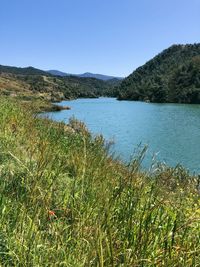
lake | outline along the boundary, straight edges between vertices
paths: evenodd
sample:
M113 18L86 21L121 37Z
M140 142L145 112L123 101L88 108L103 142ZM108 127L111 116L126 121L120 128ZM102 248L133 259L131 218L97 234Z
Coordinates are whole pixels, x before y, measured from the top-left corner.
M125 161L129 161L134 152L137 148L139 144L148 145L148 150L146 158L144 162L144 167L149 167L153 157L156 153L156 159L169 165L174 166L180 163L186 168L193 172L200 172L200 105L178 104L158 104L130 101L118 101L113 98L100 98L98 99L79 99L71 101L64 101L58 104L71 106L71 110L64 110L60 112L53 112L43 113L54 120L68 122L69 118L73 116L78 119L84 122L93 134L103 134L106 140L114 140L113 149L118 156Z

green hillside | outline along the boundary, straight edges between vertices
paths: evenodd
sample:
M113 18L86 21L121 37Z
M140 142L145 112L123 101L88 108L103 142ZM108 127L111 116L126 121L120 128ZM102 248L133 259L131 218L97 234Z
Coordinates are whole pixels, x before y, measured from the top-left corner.
M114 93L114 87L121 81L115 80L105 81L93 78L82 78L74 76L70 76L64 77L51 75L41 70L33 68L34 67L22 68L4 66L0 65L0 95L20 98L21 100L28 101L33 101L33 100L49 102L55 102L60 101L65 99L88 98L94 98L102 96L112 96Z
M118 88L118 99L123 100L134 100L156 102L164 102L187 103L200 103L200 44L194 44L192 45L174 45L165 50L141 67L135 70L132 74L122 81L121 85Z
M35 68L30 66L31 67L19 68L21 67L8 66L0 65L0 74L3 73L8 73L22 75L44 75L49 76L50 74L45 72L45 71L38 69Z

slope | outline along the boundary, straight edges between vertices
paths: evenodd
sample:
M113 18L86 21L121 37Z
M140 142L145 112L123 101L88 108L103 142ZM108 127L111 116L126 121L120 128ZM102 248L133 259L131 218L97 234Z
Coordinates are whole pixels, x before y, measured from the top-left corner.
M135 100L155 102L166 102L189 103L200 103L200 44L190 45L174 45L164 51L145 64L134 71L131 75L124 79L118 88L118 99L123 100Z

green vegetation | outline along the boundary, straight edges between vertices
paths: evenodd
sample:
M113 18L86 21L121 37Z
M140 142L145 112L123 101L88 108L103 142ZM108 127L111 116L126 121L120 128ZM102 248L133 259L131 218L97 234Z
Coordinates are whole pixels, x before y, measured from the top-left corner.
M50 102L57 102L65 99L88 98L96 98L102 96L113 96L114 92L114 87L119 84L120 81L116 79L105 81L93 78L82 78L74 76L60 77L62 76L54 76L41 70L36 69L31 67L25 68L20 68L5 66L0 66L0 95L7 96L15 97L19 98L24 101L28 101L49 102L49 106L49 107L53 107ZM46 103L43 104L46 106Z
M139 167L143 154L137 157L127 166L109 156L108 148L102 136L92 137L84 125L72 119L68 125L53 122L47 119L41 119L31 114L36 110L31 111L15 100L0 99L0 105L0 213L0 266L72 266L76 267L87 266L167 266L200 266L200 204L198 188L199 182L197 177L193 177L180 167L173 169L160 165L150 172L142 172Z
M200 103L200 44L195 44L193 45L174 45L164 51L148 62L143 66L139 68L123 81L122 82L118 89L118 99L122 100L124 99L157 102L165 102L188 103Z
M20 68L18 67L10 66L6 66L0 65L0 74L3 73L8 73L18 75L44 75L48 76L51 75L42 70L31 67Z

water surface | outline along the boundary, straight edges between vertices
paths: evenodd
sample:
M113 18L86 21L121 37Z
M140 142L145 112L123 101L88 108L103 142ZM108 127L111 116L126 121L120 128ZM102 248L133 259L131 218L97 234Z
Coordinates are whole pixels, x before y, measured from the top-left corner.
M179 163L183 165L191 171L200 172L200 105L176 104L158 104L130 101L118 101L113 98L101 98L97 99L81 99L70 101L64 101L59 105L67 105L71 107L71 110L66 110L59 112L44 113L54 120L67 122L70 117L74 116L81 121L85 122L90 131L94 134L102 133L107 140L115 140L114 149L123 160L129 160L134 151L141 142L143 145L148 144L149 148L147 158L144 164L148 165L153 154L157 152L157 159L171 166L175 166Z

